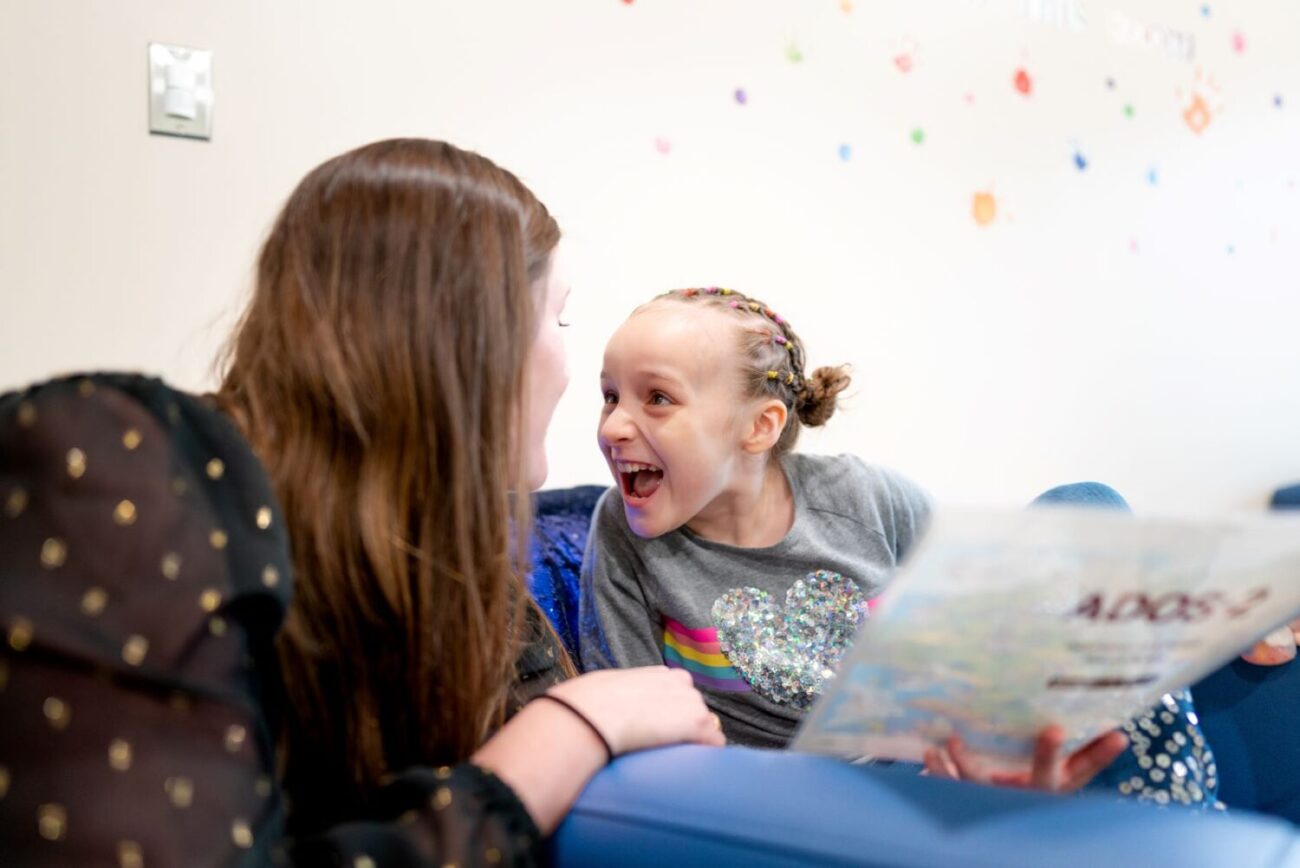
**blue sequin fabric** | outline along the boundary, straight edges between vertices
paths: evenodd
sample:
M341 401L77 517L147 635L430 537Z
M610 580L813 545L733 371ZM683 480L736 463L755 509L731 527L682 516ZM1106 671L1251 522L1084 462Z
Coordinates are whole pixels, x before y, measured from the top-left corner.
M535 527L532 551L532 572L529 578L530 591L539 606L551 621L572 658L578 660L578 624L579 576L592 513L605 487L594 485L538 492L534 505Z
M1158 704L1121 726L1130 741L1128 749L1090 783L1087 790L1117 792L1126 797L1161 805L1183 805L1203 809L1224 809L1217 797L1219 785L1215 756L1205 740L1189 691L1181 690L1163 696Z

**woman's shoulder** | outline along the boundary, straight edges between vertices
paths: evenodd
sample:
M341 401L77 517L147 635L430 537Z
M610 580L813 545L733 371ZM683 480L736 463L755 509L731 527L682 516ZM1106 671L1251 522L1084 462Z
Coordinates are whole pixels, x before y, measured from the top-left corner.
M147 377L125 374L95 374L61 378L0 396L0 624L7 625L14 654L0 708L0 721L19 720L13 709L44 708L51 726L5 728L6 739L23 746L10 766L15 781L42 781L40 789L10 787L5 810L35 817L47 802L60 805L41 833L57 828L79 852L113 851L108 830L131 825L140 850L175 853L179 862L196 862L258 848L279 820L271 759L262 747L269 725L258 686L274 683L270 641L282 618L292 576L283 521L262 468L227 419L208 402ZM160 816L130 817L132 806L152 803L157 783L138 768L193 769L168 781L169 802L208 819L181 834ZM22 838L8 843L17 861L26 865L41 843L34 823ZM217 798L201 786L205 776L228 780L241 797ZM71 750L70 745L106 744L108 763L97 753ZM90 813L104 820L100 825L75 822Z

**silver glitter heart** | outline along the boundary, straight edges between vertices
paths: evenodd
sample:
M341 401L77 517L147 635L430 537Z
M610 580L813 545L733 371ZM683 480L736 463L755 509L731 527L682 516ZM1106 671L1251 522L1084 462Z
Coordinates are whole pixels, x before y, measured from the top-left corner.
M768 592L754 588L734 588L724 593L712 606L711 615L722 651L756 692L776 703L801 710L809 706L829 680L868 613L867 602L856 582L832 571L818 571L796 581L787 592L784 609L777 606Z

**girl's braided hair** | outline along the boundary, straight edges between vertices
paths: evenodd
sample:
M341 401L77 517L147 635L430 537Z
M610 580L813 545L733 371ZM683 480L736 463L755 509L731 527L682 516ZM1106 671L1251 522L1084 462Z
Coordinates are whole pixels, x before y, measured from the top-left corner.
M735 315L741 330L739 348L745 392L751 398L775 398L782 401L790 412L785 426L773 451L779 457L791 451L803 426L818 427L828 422L836 409L837 397L851 381L847 366L820 367L805 375L805 347L786 320L762 302L732 289L710 287L673 290L658 297L655 301L671 300L702 305Z

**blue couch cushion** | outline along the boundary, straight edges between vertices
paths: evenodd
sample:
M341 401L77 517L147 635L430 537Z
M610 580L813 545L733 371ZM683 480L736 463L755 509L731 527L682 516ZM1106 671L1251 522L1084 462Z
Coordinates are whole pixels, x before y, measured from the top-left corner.
M732 747L724 749L682 746L623 756L593 779L552 839L554 861L561 865L708 866L864 865L903 868L940 865L1027 866L1141 865L1145 867L1295 866L1300 858L1300 838L1287 822L1246 813L1221 815L1160 808L1114 797L1065 798L1032 791L989 787L916 775L911 769L857 767L824 757Z

